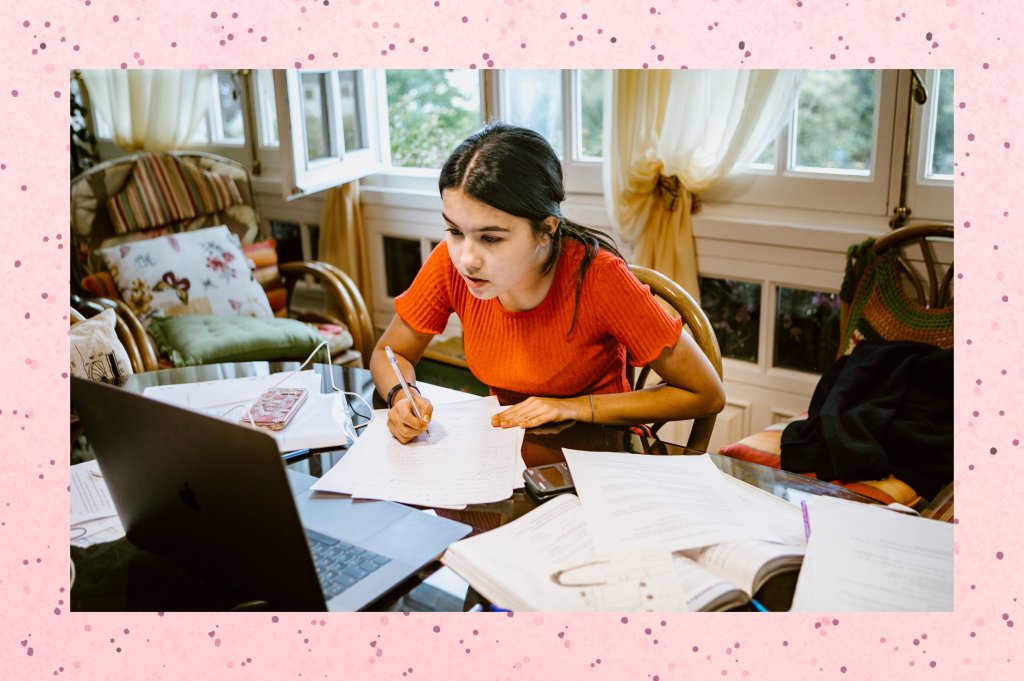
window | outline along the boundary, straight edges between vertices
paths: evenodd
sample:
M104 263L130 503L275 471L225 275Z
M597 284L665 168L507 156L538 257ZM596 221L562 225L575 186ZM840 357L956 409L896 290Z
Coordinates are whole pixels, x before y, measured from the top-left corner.
M566 190L571 193L602 194L601 173L603 114L603 101L606 90L606 72L601 70L506 70L497 72L498 115L501 119L536 131L547 139L562 160Z
M271 219L269 222L271 235L276 241L276 250L279 262L312 261L318 259L319 233L319 225Z
M758 362L758 348L760 337L761 285L742 281L715 278L699 277L701 307L707 315L715 332L723 357L750 362Z
M384 236L383 243L386 273L387 294L390 298L397 296L408 289L423 263L420 240L415 240L389 236Z
M953 180L953 99L954 75L952 70L943 70L938 72L933 72L931 83L928 112L928 124L925 129L931 133L927 135L928 143L926 147L927 161L922 165L926 170L926 179Z
M304 195L375 173L399 170L390 177L379 176L372 183L427 192L434 187L432 177L452 149L485 121L498 118L534 129L544 135L563 159L567 191L601 194L600 170L605 72L600 70L565 71L551 70L483 71L469 69L304 71L255 72L260 147L267 149L282 145L281 159L291 159L280 168L286 187L285 198ZM276 168L276 160L265 156L263 167ZM406 169L420 172L404 175Z
M950 70L935 70L922 73L928 98L923 106L915 105L913 110L916 132L911 139L910 165L908 175L910 179L905 204L912 209L912 218L945 221L951 221L953 213L954 162L953 147L954 72Z
M306 166L318 160L341 154L340 145L332 137L331 112L327 103L328 91L327 73L304 73L299 76L301 80L301 87L304 145Z
M834 70L830 71L810 71L804 78L792 127L789 168L803 172L828 172L867 176L871 174L878 85L877 72L872 70Z
M879 134L880 130L891 132L894 128L898 100L896 93L900 72L875 70L806 71L791 122L744 173L729 178L703 197L709 201L824 210L838 212L884 215L888 212L889 184L894 145L891 134Z
M757 158L746 177L732 177L705 199L889 217L900 203L899 178L902 173L906 143L906 112L912 79L910 70L833 70L806 72L792 124ZM915 104L912 110L910 180L904 204L913 207L913 218L951 221L953 181L953 70L921 72L929 97L924 106Z
M386 74L391 160L392 166L408 168L440 168L450 151L468 135L481 126L481 89L479 72L469 70L388 70Z
M191 144L195 146L229 145L234 146L242 145L245 139L240 82L236 71L228 70L217 70L210 84L208 109L191 140ZM107 140L113 140L113 127L102 115L96 115L93 119L97 138Z
M791 288L781 286L776 288L775 335L773 349L773 366L814 373L820 373L831 365L837 351L839 339L839 316L840 302L837 294Z
M575 121L575 148L577 152L576 160L599 162L603 156L603 122L604 72L600 70L581 70L573 73L576 79L578 96L573 98Z
M236 71L226 70L218 70L210 83L209 104L206 114L190 141L190 146L197 147L222 146L238 147L244 144L245 136L242 108L240 77Z
M216 93L215 105L211 106L207 119L210 132L208 142L212 144L227 143L240 145L244 143L245 137L242 111L240 78L235 72L223 71L218 71L215 83Z
M278 136L282 159L290 160L281 164L284 198L294 198L342 184L386 168L387 158L383 143L385 134L377 115L383 95L382 73L370 71L287 71L274 71Z
M279 143L273 72L268 70L259 70L255 72L256 90L256 109L258 122L257 126L259 133L259 145L263 147L278 147Z
M507 122L534 130L544 136L561 158L565 158L564 121L561 72L556 70L510 70L503 73L501 93L502 117Z

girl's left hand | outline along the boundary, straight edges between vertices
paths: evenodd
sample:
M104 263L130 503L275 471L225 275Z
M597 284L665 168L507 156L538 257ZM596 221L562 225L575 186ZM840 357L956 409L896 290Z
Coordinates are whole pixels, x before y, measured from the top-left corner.
M504 428L516 427L529 428L546 423L571 420L580 420L584 413L589 416L589 405L584 409L582 405L589 404L587 396L572 398L549 398L531 397L497 414L492 417L492 426Z

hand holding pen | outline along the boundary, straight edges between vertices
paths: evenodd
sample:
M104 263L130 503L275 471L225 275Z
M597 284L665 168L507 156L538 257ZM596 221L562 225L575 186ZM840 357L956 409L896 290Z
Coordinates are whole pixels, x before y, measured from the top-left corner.
M388 414L388 426L393 436L401 442L406 443L414 439L424 432L429 435L428 424L432 414L432 405L429 400L421 396L415 386L410 386L400 368L393 352L389 346L385 346L384 350L388 361L398 381L397 387L401 387L392 400ZM402 400L402 395L408 399Z

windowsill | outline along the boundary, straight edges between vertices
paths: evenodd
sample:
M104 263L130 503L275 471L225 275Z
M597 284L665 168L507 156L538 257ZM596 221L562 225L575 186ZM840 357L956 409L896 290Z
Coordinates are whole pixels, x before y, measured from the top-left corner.
M724 221L769 226L832 231L851 233L863 233L869 235L888 232L888 216L813 210L791 207L780 207L738 203L718 203L706 202L694 217L694 222Z

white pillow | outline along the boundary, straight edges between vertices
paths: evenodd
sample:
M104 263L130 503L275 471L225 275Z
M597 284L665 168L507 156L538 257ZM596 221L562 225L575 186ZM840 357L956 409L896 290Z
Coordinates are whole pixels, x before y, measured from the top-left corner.
M90 319L73 324L70 329L71 373L76 376L100 381L109 382L113 379L128 376L133 373L127 352L117 337L115 331L116 318L113 309L106 309Z
M262 287L255 279L252 269L237 240L224 225L130 242L102 249L101 253L123 299L146 321L151 317L195 314L247 316L272 318L273 314Z

